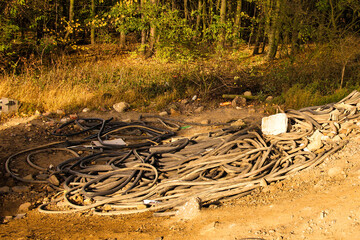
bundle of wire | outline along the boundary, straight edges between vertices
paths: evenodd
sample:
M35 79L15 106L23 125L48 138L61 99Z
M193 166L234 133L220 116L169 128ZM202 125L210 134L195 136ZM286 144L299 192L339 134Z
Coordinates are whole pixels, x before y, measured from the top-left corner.
M52 133L56 135L69 137L81 134L88 134L81 141L77 140L54 143L16 153L8 158L5 165L6 169L14 178L26 182L48 184L59 191L52 201L39 206L39 211L46 213L67 213L85 211L101 215L112 215L136 213L151 211L158 215L176 215L177 209L194 197L201 200L201 205L208 205L218 201L236 198L247 195L260 186L261 182L269 183L282 180L294 173L321 163L330 155L344 146L345 141L323 141L323 146L315 151L308 151L309 138L317 129L324 133L338 131L340 124L359 117L360 93L355 91L338 103L308 108L286 111L290 124L290 130L284 134L263 136L258 129L236 129L228 127L204 134L199 134L189 138L179 138L173 141L166 140L175 135L173 131L153 127L142 122L126 123L100 119L83 119L71 121L61 126ZM47 167L37 165L33 159L38 153L61 151L72 156L59 164ZM45 179L26 179L13 171L19 159L25 159L26 163L41 172ZM120 138L129 141L124 145L113 141ZM76 124L80 130L73 132ZM94 140L99 144L93 145Z

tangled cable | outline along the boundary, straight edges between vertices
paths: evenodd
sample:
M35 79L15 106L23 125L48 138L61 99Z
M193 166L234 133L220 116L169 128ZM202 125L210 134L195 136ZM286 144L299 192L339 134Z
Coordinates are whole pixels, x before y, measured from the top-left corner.
M172 141L164 141L175 134L174 132L150 126L143 122L127 123L93 118L75 120L64 124L52 133L59 136L76 136L82 134L88 134L83 140L59 142L16 153L8 158L5 164L6 170L16 179L27 182L47 183L60 192L51 201L40 206L39 211L46 213L67 213L81 211L87 211L101 215L117 215L153 211L155 215L174 215L180 207L193 198L201 199L201 205L208 205L223 199L237 198L248 194L265 182L269 183L285 179L290 175L303 169L318 165L331 154L343 147L346 142L334 138L342 134L346 136L356 131L359 112L360 93L355 91L338 103L296 110L288 110L286 114L290 123L290 130L284 134L263 136L257 128L240 129L228 127L204 134L199 134L189 138L182 138ZM25 157L25 162L41 173L43 179L27 179L12 170L20 157ZM61 152L69 157L55 166L40 166L36 162L36 155L47 152ZM167 118L165 126L175 126Z

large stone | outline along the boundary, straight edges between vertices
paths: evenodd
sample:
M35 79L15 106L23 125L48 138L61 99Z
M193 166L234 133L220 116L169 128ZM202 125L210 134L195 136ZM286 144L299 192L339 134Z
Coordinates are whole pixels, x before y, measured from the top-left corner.
M240 119L236 121L231 123L231 126L234 127L239 127L237 128L242 127L246 125L244 121L241 119Z
M159 116L164 117L168 115L169 114L165 111L162 112L161 113L160 111Z
M201 204L201 200L198 198L196 197L194 197L192 198L182 206L179 209L176 213L176 217L180 218L178 219L188 220L192 219L199 215L200 211Z
M4 187L0 187L0 193L9 193L10 192L10 188L7 186L2 186Z
M243 93L243 95L248 97L252 96L252 95L251 91L247 91Z
M22 193L27 192L31 189L27 186L14 186L13 188L12 186L12 191L18 193Z
M29 211L32 205L30 202L26 202L26 203L21 204L18 209L19 214L20 213L24 213Z
M323 145L322 141L322 137L325 136L318 130L316 130L311 137L309 137L310 142L307 147L310 151L314 151L320 149Z
M120 102L113 105L114 110L120 113L121 113L127 110L130 106L128 103L124 102Z
M344 177L345 175L345 173L341 167L332 167L334 168L330 168L328 171L328 176L334 178L340 177Z

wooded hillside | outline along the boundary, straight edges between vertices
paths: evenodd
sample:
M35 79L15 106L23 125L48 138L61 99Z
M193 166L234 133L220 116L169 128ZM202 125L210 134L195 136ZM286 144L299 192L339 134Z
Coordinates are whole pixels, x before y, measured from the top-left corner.
M2 70L18 61L20 57L27 57L32 54L43 57L58 50L80 49L87 44L104 43L115 43L124 49L127 45L137 44L137 48L148 56L154 54L156 50L168 55L194 55L199 54L200 49L209 47L218 49L231 47L235 48L244 43L254 46L253 54L262 53L268 44L267 56L269 60L274 59L280 46L289 55L295 55L304 44L333 43L349 35L359 34L360 26L360 2L355 0L205 0L95 0L0 0L0 28L2 33L0 39L1 66Z

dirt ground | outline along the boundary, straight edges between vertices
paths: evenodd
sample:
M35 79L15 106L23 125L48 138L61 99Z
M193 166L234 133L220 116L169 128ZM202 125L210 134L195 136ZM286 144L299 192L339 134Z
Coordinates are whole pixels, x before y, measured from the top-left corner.
M352 139L343 149L327 159L320 166L300 172L285 180L258 189L248 196L201 209L200 214L192 220L182 220L175 217L155 217L150 213L121 216L92 216L85 214L47 214L39 213L36 207L46 198L56 193L47 186L22 183L13 179L7 174L2 165L0 186L2 190L0 215L2 219L0 226L0 239L149 239L153 240L182 239L283 239L360 239L360 136ZM0 125L0 159L2 164L12 154L22 150L60 140L49 133L54 127L50 119L38 115L28 118L14 118ZM197 122L208 119L212 122L227 122L231 120L243 119L247 123L260 123L261 117L266 113L261 106L240 109L225 107L205 110L200 113L176 114L170 117ZM119 120L139 118L140 113L132 111L120 114L110 110L110 112L99 112L77 113L81 117L99 117L106 118L113 116ZM213 126L206 127L195 126L181 130L178 134L184 136L190 136L198 132L206 132L217 128ZM24 203L31 203L31 209L23 216L18 214L18 207ZM25 186L25 190L14 190L18 186ZM60 116L54 117L55 123L60 120Z

